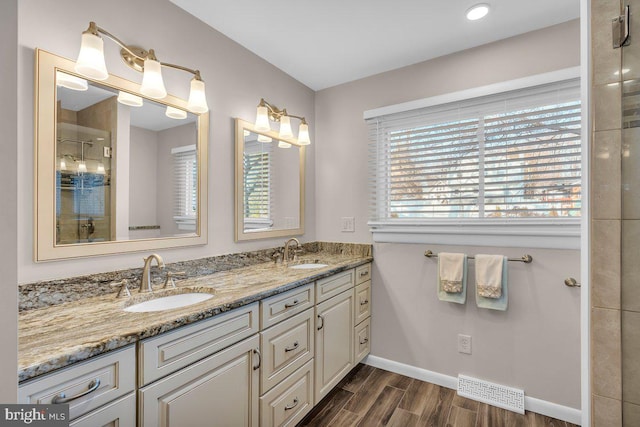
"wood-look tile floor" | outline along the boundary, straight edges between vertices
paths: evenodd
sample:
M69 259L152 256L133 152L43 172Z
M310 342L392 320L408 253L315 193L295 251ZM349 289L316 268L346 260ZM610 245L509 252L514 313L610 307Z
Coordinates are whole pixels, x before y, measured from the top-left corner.
M365 427L385 426L404 427L422 426L439 427L573 427L576 425L530 412L522 415L458 396L454 390L449 389L387 371L360 364L318 405L300 422L298 426L319 426L342 427L358 426Z

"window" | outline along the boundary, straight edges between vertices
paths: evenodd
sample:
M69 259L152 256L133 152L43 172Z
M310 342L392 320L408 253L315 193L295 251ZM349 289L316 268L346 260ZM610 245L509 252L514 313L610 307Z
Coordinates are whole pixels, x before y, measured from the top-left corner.
M195 231L196 227L198 200L197 199L198 179L196 146L193 145L172 148L171 152L173 157L174 189L174 220L180 230L191 231Z
M380 233L389 233L401 226L411 226L411 232L442 233L454 225L459 233L484 233L478 227L493 227L506 225L514 231L514 226L525 226L531 234L536 226L569 226L578 231L581 209L581 115L579 79L573 79L430 106L423 108L370 117L367 121L370 132L371 223L375 240L380 241Z
M263 229L272 227L273 223L271 216L272 191L271 190L271 163L272 159L271 150L271 144L264 144L257 142L248 142L245 147L243 158L244 180L244 229L256 231Z

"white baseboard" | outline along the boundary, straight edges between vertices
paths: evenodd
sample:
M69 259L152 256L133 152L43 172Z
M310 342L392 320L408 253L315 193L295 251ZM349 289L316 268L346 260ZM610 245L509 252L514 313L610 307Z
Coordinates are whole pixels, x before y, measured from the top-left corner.
M457 377L446 375L420 368L398 362L372 355L368 355L362 362L363 363L375 367L448 388L457 390ZM525 410L580 425L581 421L581 410L561 405L531 397L525 396Z

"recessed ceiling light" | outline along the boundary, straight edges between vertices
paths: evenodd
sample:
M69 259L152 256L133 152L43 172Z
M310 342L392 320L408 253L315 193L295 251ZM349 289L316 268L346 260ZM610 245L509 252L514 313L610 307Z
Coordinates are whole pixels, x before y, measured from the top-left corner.
M472 21L480 19L487 15L489 11L489 4L482 3L473 6L467 10L466 15L467 19Z

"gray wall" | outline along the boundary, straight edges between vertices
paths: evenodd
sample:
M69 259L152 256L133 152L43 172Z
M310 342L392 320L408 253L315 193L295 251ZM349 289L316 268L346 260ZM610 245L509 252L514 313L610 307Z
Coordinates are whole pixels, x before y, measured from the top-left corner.
M16 224L18 220L17 200L18 196L16 179L18 167L18 145L31 145L31 139L19 137L17 125L18 111L20 107L17 89L14 83L17 79L18 4L18 0L3 0L0 15L0 71L3 82L0 86L0 97L3 101L0 105L0 128L2 132L0 143L0 180L3 184L2 191L3 204L0 214L0 268L2 279L0 285L0 313L2 313L0 333L0 385L0 403L14 403L17 398L17 288L18 278L16 245L17 241Z
M133 254L101 257L91 261L83 260L63 261L35 264L32 257L33 173L33 114L34 48L38 47L74 60L79 52L81 34L92 20L126 42L154 49L160 60L199 69L206 84L210 116L209 151L209 228L207 245L177 250L159 251L167 263L171 262L283 245L281 239L263 240L236 244L233 239L234 215L234 117L254 121L256 104L262 97L279 106L306 117L314 117L314 92L273 66L165 0L117 0L106 2L23 0L19 2L18 73L18 96L22 100L18 120L20 140L17 145L19 158L18 171L10 182L18 181L18 243L19 283L141 266L139 254ZM307 152L307 232L303 237L304 242L315 240L314 145ZM119 56L119 47L105 39L105 54L109 72L140 83L142 75L125 66ZM172 70L162 70L168 92L187 99L190 79L188 74ZM312 122L311 137L315 141Z
M580 272L579 251L543 250L520 248L387 244L374 244L374 255L372 333L372 354L381 357L438 373L456 377L459 373L524 389L526 395L575 408L580 408L580 362L579 292L562 285L565 276L575 276ZM366 224L368 215L367 158L367 131L363 118L363 111L379 107L448 93L579 65L579 21L570 22L320 91L316 95L316 231L318 240L371 242L371 235ZM477 309L472 292L464 306L441 302L436 297L436 261L422 256L425 249L472 253L498 253L519 256L526 252L534 256L534 264L509 263L510 305L506 313ZM473 355L463 355L457 352L457 334L472 335ZM340 219L343 215L356 217L356 233L340 232Z
M157 211L157 201L158 187L157 183L158 155L158 147L159 141L158 132L133 126L130 127L130 135L129 158L130 162L129 177L129 226L145 226L158 224Z

